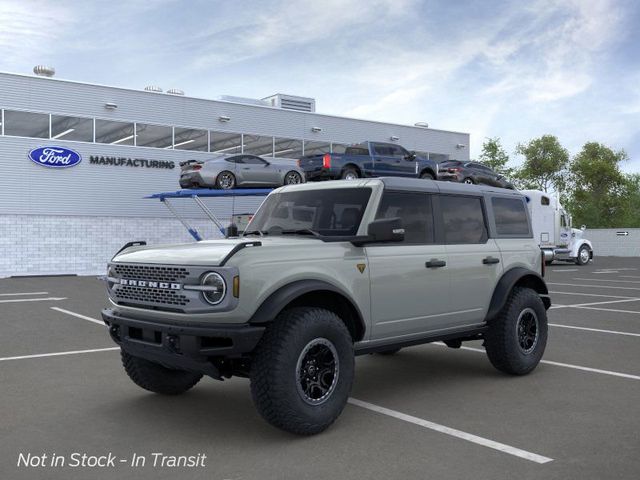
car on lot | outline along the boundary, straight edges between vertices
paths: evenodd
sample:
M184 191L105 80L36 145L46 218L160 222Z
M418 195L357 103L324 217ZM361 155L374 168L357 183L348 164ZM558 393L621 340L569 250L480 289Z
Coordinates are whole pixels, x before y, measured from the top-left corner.
M197 160L191 160L180 163L181 170L179 183L181 188L209 188L230 189L238 187L278 187L286 185L305 183L304 171L298 167L294 159L263 157L247 154L235 154L233 155L222 155L212 159L203 161Z
M299 161L299 166L304 170L307 181L338 179L344 179L351 180L368 177L395 176L417 178L436 179L438 172L437 162L409 151L397 144L377 142L364 142L360 144L348 146L343 154L333 153L316 154L302 157Z
M541 251L534 238L524 195L508 190L415 179L386 178L315 183L282 187L271 192L251 220L242 237L167 246L127 246L110 261L106 277L110 306L101 312L111 336L120 347L125 371L138 386L159 394L176 395L191 389L205 375L219 380L233 376L248 377L256 409L270 424L297 434L316 434L331 425L345 407L354 376L354 356L369 353L393 354L403 347L437 341L458 349L464 341L483 340L489 360L498 370L515 375L529 374L540 362L547 340L547 310L550 306Z
M468 162L456 160L445 160L439 164L438 180L458 182L468 184L481 184L510 189L515 189L514 185L506 179L503 175L499 174L490 168L478 162Z

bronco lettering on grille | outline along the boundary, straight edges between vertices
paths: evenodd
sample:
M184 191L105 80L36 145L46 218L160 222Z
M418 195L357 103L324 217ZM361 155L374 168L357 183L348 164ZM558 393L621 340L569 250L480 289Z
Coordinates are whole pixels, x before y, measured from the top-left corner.
M133 286L151 288L165 289L170 290L178 290L182 289L182 284L178 283L159 282L153 281L136 280L128 279L120 279L120 285Z

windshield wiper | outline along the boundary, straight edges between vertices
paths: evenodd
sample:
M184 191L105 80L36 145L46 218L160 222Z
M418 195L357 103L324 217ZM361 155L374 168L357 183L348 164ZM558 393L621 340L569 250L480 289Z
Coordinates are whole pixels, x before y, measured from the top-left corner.
M322 237L322 235L315 231L310 229L298 229L294 230L283 230L283 231L279 233L283 235L289 234L300 235L312 235L315 237Z
M247 231L243 232L243 236L254 235L258 235L263 236L268 234L268 232L259 230L254 230L250 231Z

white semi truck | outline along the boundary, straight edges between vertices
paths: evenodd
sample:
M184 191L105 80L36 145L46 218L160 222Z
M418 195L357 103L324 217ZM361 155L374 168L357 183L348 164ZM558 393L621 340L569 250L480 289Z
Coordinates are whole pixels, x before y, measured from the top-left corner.
M572 227L572 219L556 198L545 192L534 190L521 191L526 197L531 217L534 235L545 255L545 261L548 265L555 260L575 263L583 266L593 259L593 248L591 242L583 237L585 226L578 229Z

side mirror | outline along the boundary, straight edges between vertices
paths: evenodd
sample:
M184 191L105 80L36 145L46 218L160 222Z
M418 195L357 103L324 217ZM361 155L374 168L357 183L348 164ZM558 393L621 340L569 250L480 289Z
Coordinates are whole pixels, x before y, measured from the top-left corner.
M586 225L583 225L579 228L583 231L586 230L587 226L586 228Z
M413 161L416 157L416 153L415 151L411 151L407 154L409 155L405 155L405 159L411 161Z
M368 235L370 238L370 243L399 242L404 240L405 231L402 225L401 219L397 217L392 218L373 220L368 226Z
M238 237L239 234L237 225L234 223L232 223L226 228L225 233L225 238L233 238Z

